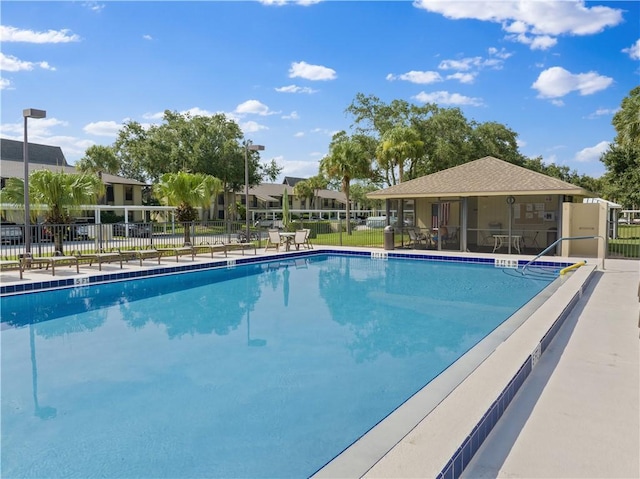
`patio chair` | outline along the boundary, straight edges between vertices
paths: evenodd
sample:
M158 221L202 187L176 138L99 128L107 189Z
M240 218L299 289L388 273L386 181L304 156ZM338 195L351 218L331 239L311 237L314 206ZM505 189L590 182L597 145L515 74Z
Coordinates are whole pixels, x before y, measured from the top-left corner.
M275 229L269 229L268 232L267 242L265 248L266 253L270 247L274 247L278 253L281 243L281 238L279 232L279 230Z
M309 249L313 249L313 247L310 241L311 231L311 229L306 228L302 230L306 232L305 241L306 247Z
M309 248L308 239L308 231L304 229L300 229L295 232L295 235L293 239L293 243L295 246L296 250L299 250L301 246L304 248Z
M420 245L424 244L425 248L430 242L430 238L427 237L427 235L414 228L408 228L408 232L410 240L409 246L418 249L420 248Z

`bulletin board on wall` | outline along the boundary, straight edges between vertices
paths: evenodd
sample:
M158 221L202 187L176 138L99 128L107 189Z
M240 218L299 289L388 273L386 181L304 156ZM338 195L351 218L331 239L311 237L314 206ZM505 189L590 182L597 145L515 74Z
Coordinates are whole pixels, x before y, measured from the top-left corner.
M513 205L513 215L514 223L520 225L539 225L545 222L555 221L555 212L545 211L545 202L528 202L526 203L517 203Z

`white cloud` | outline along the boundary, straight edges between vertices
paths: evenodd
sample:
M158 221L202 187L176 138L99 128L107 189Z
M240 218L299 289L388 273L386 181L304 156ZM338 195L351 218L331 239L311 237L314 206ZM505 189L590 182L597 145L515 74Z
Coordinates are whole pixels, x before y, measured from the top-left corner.
M254 121L248 121L240 124L241 129L245 133L252 133L257 132L263 130L268 130L269 128Z
M640 39L638 39L631 47L623 49L622 51L623 53L627 53L631 59L636 60L640 60Z
M257 100L248 100L236 106L235 113L240 115L251 114L256 114L262 116L272 115L280 112L274 112L269 110L269 107Z
M275 91L283 93L301 93L312 94L318 92L318 90L315 90L309 87L303 87L296 85L290 85L282 87L276 88L275 87Z
M312 65L303 61L301 62L293 62L289 70L289 78L295 78L297 77L309 80L320 81L333 80L337 78L336 70L320 65Z
M99 121L87 124L83 129L86 133L93 135L99 136L116 137L118 133L122 126L122 123L117 123L113 121Z
M92 11L99 13L105 8L105 4L101 4L95 1L89 1L83 3L83 6L87 8Z
M296 120L300 118L298 113L296 112L298 111L293 111L288 115L284 115L280 118L285 119L289 119Z
M29 141L32 141L32 138L51 136L51 130L53 127L68 126L68 122L51 117L53 118L34 119L30 120L28 124ZM17 123L3 123L1 126L2 130L1 131L3 135L19 134L23 134L24 127L24 123L21 121Z
M447 76L446 79L458 80L460 83L469 84L474 82L476 75L475 73L465 73L457 72L457 73L450 75Z
M182 115L188 114L192 117L199 116L212 116L216 114L208 110L205 110L198 107L192 107L192 108L178 112ZM142 114L142 118L156 122L163 120L164 116L164 111L154 112L156 113L149 112Z
M589 162L595 162L599 161L603 153L605 153L609 147L609 142L605 141L601 141L601 142L594 146L585 148L580 151L575 155L574 160L578 162L584 163Z
M47 70L55 71L55 68L50 66L46 61L39 62L35 62L23 61L13 56L9 55L5 55L0 52L0 71L9 71L13 72L20 71L30 71L37 67Z
M70 30L66 29L58 30L49 30L45 32L37 32L30 30L23 30L13 27L0 25L0 42L15 42L36 43L40 44L49 43L64 43L80 41L80 37L75 34L70 34Z
M436 103L440 105L446 104L459 105L482 106L482 102L481 99L466 96L455 93L450 93L446 91L439 91L430 93L421 92L412 98L424 103Z
M294 137L299 138L306 136L304 132L298 132L294 134Z
M318 174L319 168L319 162L317 159L309 160L285 160L283 156L279 156L274 159L278 165L283 167L281 175L282 177L287 176L302 178L309 178Z
M0 90L4 90L11 89L11 81L5 78L0 78Z
M212 111L202 109L198 107L193 107L189 109L181 111L183 115L187 113L192 117L199 116L211 116L215 114L216 113L210 112Z
M408 81L412 83L421 84L429 84L442 81L442 78L438 72L430 71L417 71L413 70L399 75L388 74L385 78L389 81L400 80Z
M611 116L617 112L617 109L609 109L601 108L599 109L598 109L594 112L590 114L585 117L587 119L595 119L599 118L603 116Z
M142 38L146 40L150 40L149 41L153 40L153 37L151 35L145 34Z
M541 72L537 80L533 83L532 88L538 90L538 98L557 98L562 97L574 91L578 91L583 96L592 94L605 89L610 86L613 82L612 78L600 75L595 72L573 74L561 67L552 67Z
M520 0L507 1L481 0L458 2L446 0L414 0L414 6L442 15L450 19L476 19L500 24L503 30L508 33L507 38L529 45L533 49L545 49L555 44L552 37L564 35L592 35L619 24L623 21L622 10L599 5L587 7L584 0L552 0L542 1ZM535 37L541 37L538 41Z

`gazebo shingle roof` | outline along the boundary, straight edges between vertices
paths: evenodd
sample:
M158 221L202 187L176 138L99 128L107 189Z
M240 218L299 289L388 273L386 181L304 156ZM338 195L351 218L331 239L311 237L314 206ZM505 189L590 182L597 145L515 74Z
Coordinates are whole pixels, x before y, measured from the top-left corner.
M451 197L492 196L534 194L558 194L591 196L590 192L582 188L555 178L510 163L493 157L488 156L480 159L418 178L371 193L367 196L374 199L430 197Z

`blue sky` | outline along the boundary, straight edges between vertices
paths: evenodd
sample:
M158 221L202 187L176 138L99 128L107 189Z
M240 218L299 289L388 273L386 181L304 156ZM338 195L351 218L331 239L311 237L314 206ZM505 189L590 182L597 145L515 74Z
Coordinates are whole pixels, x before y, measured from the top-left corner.
M518 132L521 152L598 178L605 170L598 158L616 135L610 120L624 97L640 82L640 1L601 2L524 0L520 1L272 1L185 2L52 2L4 1L0 4L1 136L23 140L23 108L46 109L47 119L29 120L29 141L61 146L70 164L76 162L91 144L111 145L124 120L134 120L146 125L160 122L164 109L195 114L224 113L238 122L248 139L266 146L262 160L274 160L283 167L283 175L306 177L316 174L319 160L325 155L333 132L350 128L351 120L344 112L358 92L375 95L386 103L399 98L415 104L433 102L442 107L459 107L468 120L499 122Z

